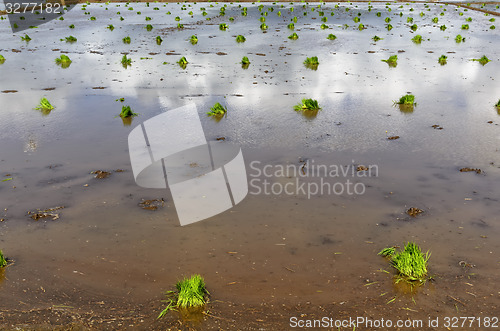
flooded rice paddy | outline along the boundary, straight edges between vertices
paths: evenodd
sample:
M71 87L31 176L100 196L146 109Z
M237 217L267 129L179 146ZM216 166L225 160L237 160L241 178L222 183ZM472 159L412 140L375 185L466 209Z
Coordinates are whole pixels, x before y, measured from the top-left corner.
M7 20L0 21L0 53L6 60L0 67L0 209L0 248L14 263L0 272L0 320L3 327L27 324L51 329L56 326L93 327L100 329L163 329L167 328L288 329L291 316L345 318L363 316L375 319L423 319L452 316L498 317L500 293L496 285L500 276L500 116L495 104L499 101L500 45L496 16L449 3L346 3L196 3L119 3L78 5L60 19L14 34ZM250 183L248 196L234 208L204 221L181 227L169 191L137 187L132 173L127 142L129 132L145 120L190 103L195 103L208 141L241 145ZM164 291L173 289L176 280L194 273L204 275L211 297L208 314L196 322L183 320L173 313L158 321ZM414 292L393 283L394 272L386 259L376 255L382 248L414 241L430 253L429 274L433 278ZM289 183L313 188L323 180L347 189L341 193L293 190L291 194L276 189ZM304 98L317 99L322 109L311 117L292 108ZM313 174L318 165L357 170L338 177L319 171L317 176L300 176L301 171ZM227 116L217 121L205 115L217 101L228 108ZM393 103L410 92L418 104L412 109L400 108ZM127 122L117 116L126 104L138 115ZM45 113L35 109L43 96L56 107ZM302 62L313 55L319 58L318 70L307 69ZM63 53L73 61L66 69L53 61ZM346 180L364 187L363 192L348 194ZM362 176L359 165L378 169L369 176ZM483 9L498 13L498 3L487 3ZM397 67L381 61L397 54ZM424 211L414 218L406 212L412 207ZM278 172L284 165L299 171L294 174ZM120 62L124 54L133 61L126 69ZM239 61L246 55L251 63L245 70ZM484 65L474 60L485 55L492 61ZM177 62L183 56L189 61L184 70ZM440 55L448 56L445 66L437 62ZM236 35L244 35L247 41L237 44ZM411 41L417 35L423 36L420 45ZM71 35L78 40L72 44L63 40ZM196 45L188 42L193 34L199 39ZM26 33L32 38L28 43L20 38ZM227 23L228 30L219 30L220 23ZM294 32L300 37L295 40L287 38ZM458 34L466 39L461 43L455 41ZM297 17L293 30L287 27ZM46 213L44 219L31 216Z

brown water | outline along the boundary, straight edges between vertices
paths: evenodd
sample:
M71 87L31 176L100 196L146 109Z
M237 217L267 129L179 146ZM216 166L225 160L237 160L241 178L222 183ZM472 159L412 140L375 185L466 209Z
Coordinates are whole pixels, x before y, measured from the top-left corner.
M276 324L285 329L292 314L286 307L316 311L323 306L345 307L346 313L379 317L498 316L500 293L494 285L499 278L500 227L497 202L500 196L499 119L495 107L500 91L495 79L500 71L498 34L483 13L471 11L460 17L450 4L442 17L440 5L413 5L391 4L392 12L387 12L384 4L376 4L370 13L366 4L323 5L329 30L318 29L322 22L311 4L305 17L301 6L277 8L266 17L267 33L261 32L257 5L246 4L249 15L243 18L237 5L228 5L225 17L205 21L198 8L207 7L210 18L217 15L221 3L211 8L205 2L182 12L176 4L161 5L158 12L136 3L132 12L111 3L107 12L96 3L86 7L98 20L93 22L77 7L62 21L54 21L28 32L33 40L27 44L9 32L6 21L0 22L0 53L8 60L0 66L0 91L14 90L18 93L0 93L1 176L14 179L0 183L1 230L0 247L14 262L0 277L0 308L26 310L61 304L86 307L123 307L156 300L181 277L200 272L205 278L216 306L218 300L257 307L255 315L241 315L237 321L249 327L257 319L269 320L278 313ZM250 180L252 176L251 162L302 167L304 161L330 165L377 165L378 176L353 179L367 186L363 195L304 194L283 195L249 194L241 204L210 219L181 228L168 191L138 188L133 179L127 147L127 134L144 120L189 102L196 103L208 141L220 137L242 146ZM385 246L402 245L411 240L432 253L428 272L435 278L411 296L393 285L389 262L376 255ZM293 106L304 97L317 99L323 109L310 119L293 111ZM416 97L417 105L412 113L403 113L391 103L410 90ZM60 219L32 221L26 212L61 206ZM229 106L228 116L217 123L203 115L217 101ZM123 104L114 100L123 97L138 115L128 127L117 117ZM166 199L165 208L150 212L138 206L142 199ZM33 109L43 95L57 107L46 116ZM73 61L68 69L60 69L52 61L65 50ZM321 64L316 72L301 65L307 56L318 56ZM300 18L295 25L299 40L289 41L287 25L293 16ZM127 70L120 65L121 52L128 52L134 63ZM398 53L398 67L390 68L381 60ZM101 169L112 173L108 179L97 179L89 172ZM367 30L358 31L352 19L359 12ZM493 61L484 66L469 60L485 54ZM404 212L412 206L425 211L414 219ZM416 46L410 40L417 32L429 39ZM185 30L167 29L177 24L173 17L181 15ZM253 61L246 71L238 63L245 54ZM71 34L79 39L73 46L58 40ZM272 176L271 183L293 182L295 178ZM175 63L182 55L190 62L184 71ZM413 34L405 17L412 16L419 29ZM468 16L473 17L469 32L459 29ZM482 174L459 172L462 167L481 168ZM448 54L448 65L440 66L436 59L442 54ZM455 44L454 37L459 33L466 37L466 43ZM242 33L248 41L238 45L233 38ZM391 17L392 31L386 32L384 18ZM219 21L229 23L229 31L218 30ZM193 34L199 35L197 46L186 41ZM121 39L130 34L132 45L122 45ZM224 315L230 308L217 307L214 313ZM165 40L160 47L153 40L158 34ZM320 178L299 178L306 183L319 182ZM143 28L148 22L156 28L150 33ZM330 32L338 37L334 42L325 39ZM375 43L371 39L375 34L385 39ZM431 17L439 17L439 24L432 24ZM438 30L443 23L449 27L445 32ZM186 13L191 9L196 15L192 19ZM114 32L104 28L114 23Z

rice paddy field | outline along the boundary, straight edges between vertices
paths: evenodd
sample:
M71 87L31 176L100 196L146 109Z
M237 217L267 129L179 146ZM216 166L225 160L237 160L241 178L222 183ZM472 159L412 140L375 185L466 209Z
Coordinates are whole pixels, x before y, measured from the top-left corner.
M500 219L499 214L500 185L500 43L498 2L309 2L181 2L76 3L62 17L15 33L5 14L0 21L0 248L8 264L0 269L0 329L145 330L283 330L307 326L307 321L359 319L354 330L488 330L500 327ZM189 104L196 106L207 141L238 145L243 151L249 185L248 196L234 208L202 221L181 227L169 190L141 188L134 181L127 138L131 131L147 119ZM411 241L430 254L424 282L400 281L389 259L378 255L383 248L402 249ZM200 312L171 311L157 318L167 305L165 291L175 291L177 282L196 273L204 276L208 301ZM346 185L347 179L365 189L356 193L310 191L323 180ZM304 184L308 191L265 191L264 179L274 188ZM318 329L353 330L353 324L310 325ZM340 177L322 172L319 165L348 170ZM395 325L369 326L360 319L391 320ZM423 321L419 324L395 326L396 321ZM298 171L290 173L279 172L284 166Z

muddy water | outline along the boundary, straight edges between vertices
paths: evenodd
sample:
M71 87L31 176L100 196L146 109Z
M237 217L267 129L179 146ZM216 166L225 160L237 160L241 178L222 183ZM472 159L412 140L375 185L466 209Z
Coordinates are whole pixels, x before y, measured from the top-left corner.
M357 308L380 317L401 314L387 309L386 302L396 295L396 307L410 307L423 315L447 316L463 310L474 316L498 313L499 293L493 285L499 276L500 226L497 207L500 195L499 116L494 106L500 96L496 79L500 71L498 34L484 14L470 10L461 17L455 6L391 4L389 13L385 4L360 4L322 5L329 28L322 31L317 5L276 7L266 15L267 32L261 31L257 5L245 4L249 15L243 18L237 5L228 5L225 17L216 17L222 4L191 4L185 12L177 4L158 4L159 11L135 3L131 12L122 4L90 4L85 11L75 7L62 21L54 21L27 32L33 40L27 43L11 33L5 20L0 23L0 52L7 60L0 67L0 91L18 91L0 94L1 177L14 179L0 183L1 210L1 250L16 262L0 278L0 295L3 309L41 307L54 304L78 305L81 300L93 302L142 302L158 297L181 276L202 273L215 300L283 305L342 303L352 307L369 298L377 298L379 305ZM192 102L196 103L208 141L220 137L242 146L250 180L258 171L250 164L293 165L301 169L304 162L337 166L377 165L378 177L326 178L331 183L351 179L366 186L366 193L358 195L312 194L256 194L255 187L241 204L227 212L193 225L180 227L169 192L138 187L133 180L128 153L127 135L139 123L160 113ZM415 304L392 284L388 262L375 255L381 248L413 240L432 254L429 270L436 280L414 295ZM292 110L302 98L317 98L322 108L315 117L306 117ZM401 112L392 102L409 91L416 96L417 105L412 112ZM58 219L31 220L26 212L61 206ZM228 116L217 123L204 115L216 101L228 106ZM123 104L115 99L122 98L138 115L128 127L117 117ZM143 210L137 205L144 199L166 199L165 207L156 211ZM43 95L57 107L46 116L34 109ZM53 60L63 52L74 61L68 69L57 67ZM306 69L302 63L309 56L318 56L320 63L317 71ZM268 181L284 185L297 179L274 174ZM290 40L287 26L293 16L299 40ZM133 59L132 66L124 70L120 62L123 52ZM398 54L398 67L391 68L381 60ZM97 180L91 172L97 170L111 171L111 177ZM485 54L493 61L484 66L470 60ZM412 206L425 211L415 219L404 212ZM185 71L175 63L183 55L190 61ZM474 18L468 31L460 30L466 16ZM360 32L352 18L358 15L367 29ZM245 71L239 63L244 55L253 63ZM412 33L406 17L412 16L419 29ZM59 40L71 34L79 40L72 45ZM465 167L482 169L481 174L459 172ZM425 38L419 46L410 41L417 33ZM177 31L175 17L180 16L186 28ZM436 60L444 53L449 61L442 67ZM392 31L386 31L384 18L391 17ZM234 40L241 33L248 41L239 45ZM305 183L317 183L321 178L299 178ZM199 36L197 46L187 41L192 34ZM210 21L201 16L200 7L206 7ZM455 43L457 33L467 38L465 43ZM227 31L218 30L222 21L230 25ZM325 38L330 32L338 36L334 42ZM128 35L133 40L129 46L121 42ZM161 46L154 42L159 34L164 40ZM375 34L384 39L375 43L371 39ZM146 31L145 24L153 24L154 30ZM113 23L114 31L105 28Z

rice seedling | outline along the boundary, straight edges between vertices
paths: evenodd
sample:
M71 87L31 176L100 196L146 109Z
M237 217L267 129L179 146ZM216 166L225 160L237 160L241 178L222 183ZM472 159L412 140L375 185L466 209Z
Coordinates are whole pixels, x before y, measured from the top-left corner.
M500 98L499 100L495 105L496 108L499 109L500 109Z
M465 41L465 37L464 39L460 34L456 36L455 39L456 43L459 43Z
M289 36L288 37L289 39L294 40L296 40L300 37L296 34L298 33L293 32L295 33L293 33Z
M392 55L386 60L380 60L384 62L385 62L391 67L396 67L397 65L398 56L396 55Z
M386 23L388 23L392 20L388 17L386 17L385 20Z
M244 69L248 69L249 66L251 62L250 61L247 56L243 56L241 63L242 64L242 68Z
M304 111L302 112L311 111L317 111L321 109L321 108L319 105L317 100L311 99L302 99L302 101L296 105L294 106L294 110L297 111Z
M71 29L74 29L76 27L74 26L76 25L73 24L69 25L70 30Z
M395 104L404 105L416 106L415 100L415 96L411 94L406 94L399 99L399 101L395 101Z
M185 57L181 57L181 59L177 62L182 69L186 69L188 63L189 63Z
M78 39L73 36L68 36L70 37L65 37L65 41L68 43L73 43L77 41L77 40Z
M227 30L228 29L228 25L226 23L223 23L219 24L219 29L223 31Z
M260 26L260 29L263 30L267 30L268 28L268 26L264 23L263 22Z
M441 65L443 65L447 64L447 56L443 55L441 55L438 60L438 63Z
M54 109L55 107L51 104L47 98L43 97L40 101L39 105L35 108L36 110L49 111Z
M122 39L123 41L123 43L128 44L132 43L131 42L131 38L128 36Z
M0 250L0 268L2 268L6 266L7 264L7 260L4 256L2 250Z
M377 12L376 15L377 17L381 17L381 12Z
M68 68L72 62L68 56L63 54L60 57L55 59L56 64L61 65L62 68Z
M305 62L304 60L304 65L308 68L313 70L317 70L319 63L317 56L313 56L315 57L306 58Z
M447 29L446 25L441 25L440 28L441 31L445 31Z
M328 40L335 40L337 37L335 35L331 34L330 33L327 37Z
M28 36L30 35L25 34L25 35L20 37L21 39L22 40L28 42L31 40L33 40Z
M197 36L196 35L192 35L190 38L190 43L194 45L197 44L198 40Z
M417 24L413 24L410 28L412 31L416 31L418 27Z
M210 112L207 112L207 115L210 116L217 117L221 117L227 114L227 108L223 107L220 103L216 102L213 107L210 108Z
M424 255L418 245L412 242L408 242L403 251L397 253L394 247L384 249L378 254L390 258L391 264L398 272L398 276L396 283L402 280L409 282L417 282L421 283L425 282L428 271L427 269L428 261L430 257L430 253L427 251Z
M236 42L241 43L245 42L246 40L246 38L242 35L238 35L236 38Z
M413 23L413 18L411 17L407 17L407 23Z
M126 68L131 65L132 61L131 58L128 58L127 55L123 55L122 60L121 58L121 63L124 68Z
M422 37L421 35L417 35L411 39L415 44L420 44L422 41Z
M295 26L294 27L294 23L291 23L287 25L287 28L291 30L294 30Z
M122 110L120 114L118 115L122 118L126 118L138 116L138 114L137 114L132 111L130 106L122 106Z
M360 30L360 31L365 29L365 28L364 24L361 23L360 25L359 23L358 30Z
M491 25L490 28L492 30L494 30L496 28L495 25Z
M381 38L376 35L371 39L375 42L376 42L383 39L384 38Z
M149 32L150 31L154 28L153 27L151 24L147 24L149 25L146 25L145 29Z
M180 21L181 19L178 15L176 18L175 16L175 21Z
M477 59L472 59L472 61L476 61L480 63L480 64L484 66L486 64L492 60L490 60L485 56L487 55L483 55L481 58Z
M433 23L438 23L438 17L434 17L432 20Z
M150 21L153 19L151 17L147 17L146 16L145 21Z
M388 24L386 28L388 31L392 30L393 28L394 27L390 24Z
M259 21L260 19L260 22L265 22L266 20L266 18L264 17L260 17Z
M197 308L202 307L207 301L207 296L209 293L206 288L204 280L200 275L196 274L188 278L186 278L176 283L176 291L166 291L167 298L166 302L168 303L166 308L159 314L158 319L159 319L166 315L169 310Z
M184 25L180 23L177 24L177 29L183 29L184 27Z
M156 40L157 45L161 45L161 44L163 40L161 37L162 36L158 36L157 35Z
M462 30L469 30L469 25L467 24L463 24L461 27Z
M114 30L114 26L111 24L107 26L107 30L108 28L111 32L112 31Z
M298 19L299 18L295 17L292 19L294 23L297 23Z
M360 22L360 18L358 17L354 17L353 20L355 23L359 23Z
M96 21L96 18L94 17L90 17L91 22L92 21Z
M469 18L466 18L467 23L468 22L472 22L472 18L471 17L467 17Z
M322 17L321 21L323 22L327 22L327 17Z
M3 64L5 61L5 57L4 56L0 54L0 64Z
M324 29L328 29L328 25L327 25L323 23L320 27L320 28L324 30Z

